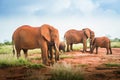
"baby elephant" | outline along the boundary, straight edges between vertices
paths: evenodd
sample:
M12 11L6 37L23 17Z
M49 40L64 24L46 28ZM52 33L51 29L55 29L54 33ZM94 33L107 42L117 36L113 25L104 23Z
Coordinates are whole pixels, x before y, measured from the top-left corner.
M60 41L59 47L59 51L61 51L65 52L65 48L66 46L64 41L62 41L61 43Z
M105 48L106 48L107 52L107 54L111 54L112 54L111 45L110 39L109 39L106 37L96 37L92 43L92 46L91 53L93 53L95 47L96 49L96 55L98 52L98 47ZM109 52L110 50L110 53Z

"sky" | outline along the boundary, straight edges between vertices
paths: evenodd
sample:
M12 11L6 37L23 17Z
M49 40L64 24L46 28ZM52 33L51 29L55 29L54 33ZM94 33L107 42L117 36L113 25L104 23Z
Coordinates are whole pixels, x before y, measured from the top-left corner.
M74 29L80 30L84 28L89 28L95 32L95 36L98 37L103 36L107 36L110 38L120 38L120 0L0 0L0 42L9 41L11 41L11 38L13 33L19 26L26 25L30 25L36 27L40 26L43 24L48 24L53 26L59 30L61 40L62 40L64 35L67 30Z

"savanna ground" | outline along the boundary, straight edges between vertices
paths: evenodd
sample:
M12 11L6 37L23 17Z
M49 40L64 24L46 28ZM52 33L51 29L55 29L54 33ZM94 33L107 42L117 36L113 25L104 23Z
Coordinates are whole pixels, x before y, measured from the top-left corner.
M29 67L25 65L21 66L4 67L4 66L0 68L0 80L59 80L57 79L50 79L52 75L51 71L55 68L65 68L63 71L68 68L72 69L71 73L77 69L77 73L78 72L81 74L82 78L80 79L74 79L76 78L70 79L66 79L69 80L120 80L120 48L112 48L113 55L106 55L106 49L102 48L99 48L99 50L98 54L95 54L95 50L93 54L88 53L90 52L83 53L81 52L82 50L83 49L69 52L61 53L60 55L60 59L57 63L52 66L46 66L39 68L37 67L37 68ZM29 62L36 64L39 64L41 63L41 60L39 51L34 51L36 52L30 52L30 53L28 57ZM68 74L67 74L63 77L67 77ZM67 78L61 78L61 79L62 80ZM14 57L11 54L9 56ZM64 65L64 67L61 67L61 65ZM3 58L9 58L8 56L6 57ZM90 50L88 49L87 49L88 51ZM1 55L0 57L2 58ZM62 74L64 73L59 73ZM36 67L36 66L38 65L34 66ZM56 71L57 73L57 70Z

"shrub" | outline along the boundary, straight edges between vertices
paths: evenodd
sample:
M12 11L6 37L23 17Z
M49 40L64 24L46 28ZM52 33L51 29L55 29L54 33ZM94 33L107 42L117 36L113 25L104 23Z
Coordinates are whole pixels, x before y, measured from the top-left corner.
M82 73L80 69L81 68L75 68L71 66L71 64L64 63L58 64L56 63L53 67L51 71L51 78L48 80L84 80Z

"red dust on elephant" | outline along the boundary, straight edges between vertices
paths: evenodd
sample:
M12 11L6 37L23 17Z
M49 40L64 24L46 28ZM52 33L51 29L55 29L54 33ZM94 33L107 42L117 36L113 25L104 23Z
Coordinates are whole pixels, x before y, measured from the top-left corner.
M20 52L22 49L25 55L25 57L27 57L27 53L28 49L30 49L41 48L41 52L42 52L41 56L42 58L43 64L48 65L49 61L48 54L48 44L55 44L55 50L57 50L55 54L55 60L58 60L59 56L59 34L58 30L50 25L46 24L43 25L39 27L34 27L27 25L19 26L21 27L17 28L13 34L12 38L13 46L14 44L15 46L15 47L17 54L18 59L20 56ZM14 45L13 47L13 52L15 52L14 50Z

